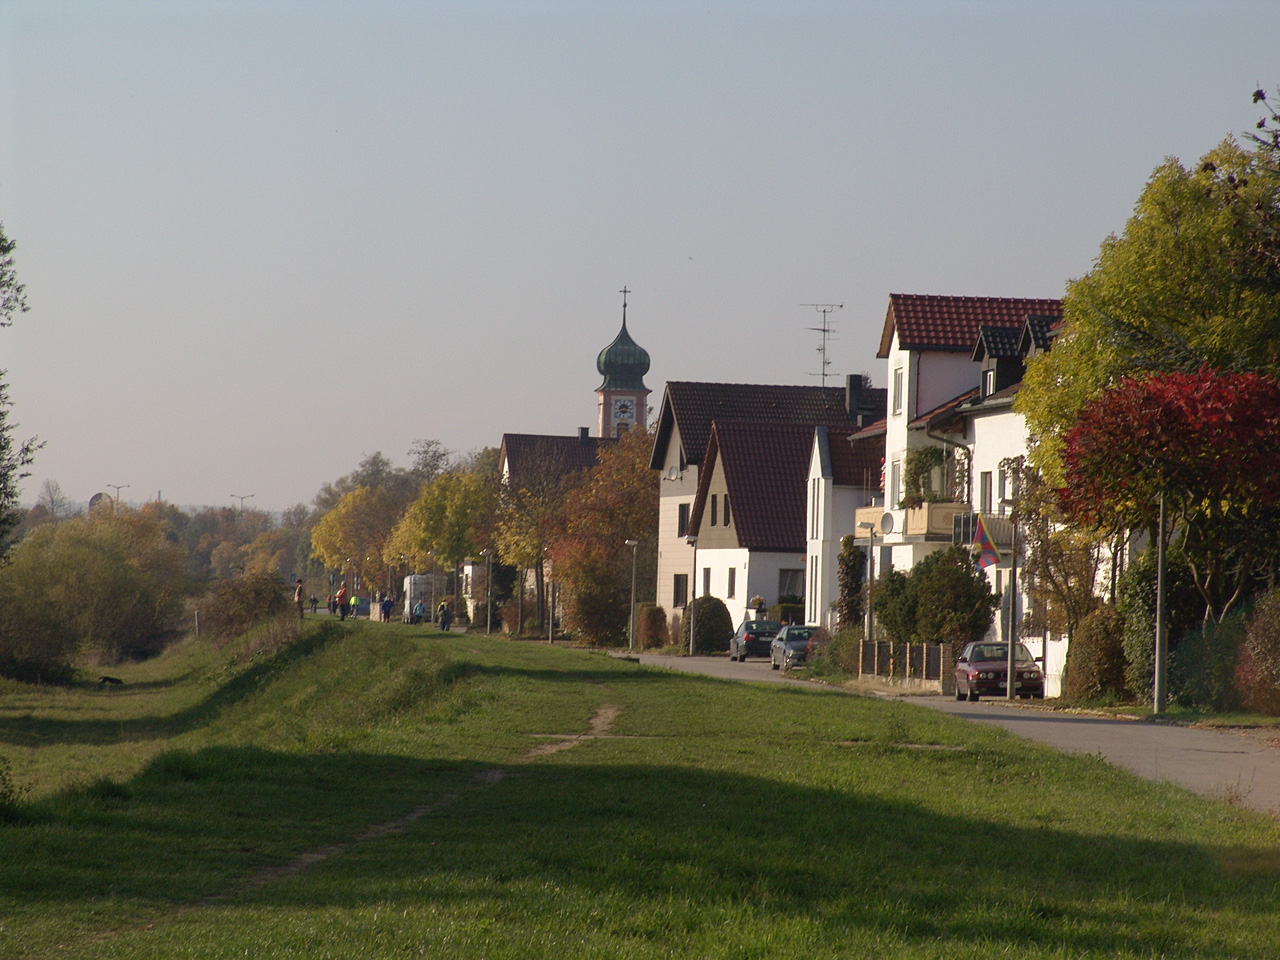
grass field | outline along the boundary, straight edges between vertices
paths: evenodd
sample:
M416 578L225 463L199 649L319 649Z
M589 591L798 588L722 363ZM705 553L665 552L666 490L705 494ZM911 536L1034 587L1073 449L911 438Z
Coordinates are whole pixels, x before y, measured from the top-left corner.
M1143 957L1270 958L1280 954L1280 826L1272 820L1165 785L1142 783L1091 757L1068 757L929 711L819 689L737 684L654 670L593 653L434 633L422 627L315 622L303 640L269 657L186 645L155 661L119 669L126 686L33 692L13 685L0 688L0 753L32 794L16 822L0 823L0 958L541 957Z

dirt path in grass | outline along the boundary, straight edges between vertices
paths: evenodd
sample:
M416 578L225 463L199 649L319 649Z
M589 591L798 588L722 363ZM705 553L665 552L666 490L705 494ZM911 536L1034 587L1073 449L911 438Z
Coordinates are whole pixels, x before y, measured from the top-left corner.
M309 867L341 854L354 845L403 832L422 817L445 808L459 798L459 793L447 793L417 807L400 817L369 827L348 841L331 845L301 854L288 863L262 869L231 890L201 902L201 906L211 905L232 896L296 874ZM591 719L587 732L571 736L538 734L532 736L555 738L532 748L519 762L524 763L607 736L621 711L617 705L606 704L599 707ZM510 768L498 767L480 771L475 778L475 784L480 787L498 783L515 774Z

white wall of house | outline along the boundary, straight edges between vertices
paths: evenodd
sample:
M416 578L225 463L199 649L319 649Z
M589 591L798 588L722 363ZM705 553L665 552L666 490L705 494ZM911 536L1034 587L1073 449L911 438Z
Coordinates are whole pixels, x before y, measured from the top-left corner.
M657 569L656 602L670 616L676 609L673 602L674 578L677 574L693 574L693 550L677 532L680 505L684 504L687 511L691 513L698 482L698 467L691 464L680 470L681 440L677 426L673 425L664 461L661 469ZM673 466L675 479L671 479Z
M699 549L697 555L698 576L698 596L704 596L703 586L706 571L710 571L710 595L723 600L735 626L746 619L748 601L755 595L762 596L769 607L778 602L779 572L784 569L800 570L805 566L806 558L801 554L752 551L741 548L719 548L715 549ZM727 596L730 567L735 570L734 597Z
M837 612L832 608L839 598L839 560L842 537L860 534L856 526L856 509L872 502L872 494L867 489L836 485L830 476L824 476L818 441L816 435L810 463L806 510L807 540L805 609L806 623L835 629Z
M999 465L1001 461L1011 457L1026 456L1028 449L1028 433L1023 416L1006 407L999 412L975 415L971 421L972 439L971 448L971 506L975 511L982 510L990 515L1006 516L1009 510L999 504L1002 499L1011 499L1013 495L1012 480ZM991 502L989 510L982 503L984 474L988 476Z

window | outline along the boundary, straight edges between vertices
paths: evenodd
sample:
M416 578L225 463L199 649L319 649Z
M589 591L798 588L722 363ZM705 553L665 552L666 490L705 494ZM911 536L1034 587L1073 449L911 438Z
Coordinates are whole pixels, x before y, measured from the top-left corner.
M711 494L710 499L710 526L715 527L717 524L717 494Z
M804 589L805 569L779 569L779 596L804 596Z
M992 395L995 391L995 370L990 368L983 371L982 395L984 398Z
M903 410L903 371L901 367L894 370L893 379L892 402L892 412L895 414L901 414Z
M736 591L736 567L729 567L727 573L727 579L726 598L731 599L735 597Z
M690 510L690 504L686 503L682 503L678 505L677 529L677 536L684 537L688 534Z
M702 596L708 596L711 592L711 569L708 567L703 569Z
M891 463L890 482L890 507L897 507L901 500L901 486L902 468L900 460L896 460Z
M688 574L676 574L673 578L673 607L683 607L687 605L688 582Z
M723 520L724 526L728 527L731 521L729 495L726 492L723 496Z
M980 497L979 510L982 514L990 515L992 510L992 473L989 471L985 471L980 474Z
M1006 510L1004 502L1007 497L1007 472L1004 468L998 470L997 475L997 487L999 502L999 515L1004 517Z
M818 560L817 556L811 556L810 561L809 589L807 595L809 599L809 610L808 621L815 624L818 620L817 611L818 583Z
M819 539L819 521L818 523L820 482L818 478L811 479L810 502L810 530L809 539Z

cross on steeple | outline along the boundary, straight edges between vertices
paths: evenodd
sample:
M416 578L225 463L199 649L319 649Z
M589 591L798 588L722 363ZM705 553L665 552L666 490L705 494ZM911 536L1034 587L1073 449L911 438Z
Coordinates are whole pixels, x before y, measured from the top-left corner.
M625 285L619 292L623 294L623 323L625 327L627 301L626 298L628 293L631 292Z

